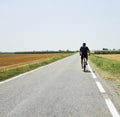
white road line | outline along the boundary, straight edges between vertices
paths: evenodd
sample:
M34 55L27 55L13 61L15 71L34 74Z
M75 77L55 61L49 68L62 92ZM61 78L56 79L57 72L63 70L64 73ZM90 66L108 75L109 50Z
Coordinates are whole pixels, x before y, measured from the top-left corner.
M11 78L4 81L2 81L1 80L0 85L13 80L19 77L25 75L23 74L16 76Z
M88 67L94 79L96 79L97 78L95 74L94 74L92 69L91 68L89 64L88 63Z
M120 116L117 110L112 102L109 98L104 98L108 108L111 113L113 117L120 117ZM107 93L106 92L100 82L95 80L98 87L101 93ZM92 69L88 64L88 67L94 79L97 79L96 75L93 73ZM106 94L106 95L107 95L108 94Z
M100 82L96 81L96 83L98 87L98 89L99 89L101 93L105 93L106 92Z
M120 116L115 107L110 99L105 99L105 101L113 117L120 117Z
M11 78L4 81L1 81L0 84L1 85L8 82L18 78L20 77L28 74L38 70L39 69L43 68L45 66L41 66L41 67L35 69L21 74Z

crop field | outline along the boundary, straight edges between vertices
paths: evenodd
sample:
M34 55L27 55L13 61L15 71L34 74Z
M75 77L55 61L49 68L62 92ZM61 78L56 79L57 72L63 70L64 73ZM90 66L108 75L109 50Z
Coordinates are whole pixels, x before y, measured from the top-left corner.
M96 56L98 56L104 58L111 59L109 60L113 60L117 61L115 60L120 61L120 54L100 54Z
M90 60L94 68L102 77L103 78L107 81L107 82L117 94L118 95L120 96L120 54L94 54L90 56Z
M94 64L96 67L99 73L100 71L101 75L107 79L109 79L119 82L119 86L120 84L120 54L94 54L90 56L90 59L93 64L94 62Z
M31 54L0 54L0 81L2 81L12 77L18 75L22 73L24 73L37 68L41 66L46 65L53 62L66 57L71 55L74 53L66 53L62 52L64 53L47 53Z
M120 54L116 55L118 54L110 54L112 55L107 54L103 55L105 54L94 54L96 55L92 55L90 58L91 61L96 64L96 66L100 68L105 71L107 71L114 74L120 74Z
M0 54L0 72L7 71L7 70L16 69L16 68L31 64L37 63L40 62L47 60L48 60L54 57L59 56L65 55L65 53L55 53L51 54L47 53L49 54Z

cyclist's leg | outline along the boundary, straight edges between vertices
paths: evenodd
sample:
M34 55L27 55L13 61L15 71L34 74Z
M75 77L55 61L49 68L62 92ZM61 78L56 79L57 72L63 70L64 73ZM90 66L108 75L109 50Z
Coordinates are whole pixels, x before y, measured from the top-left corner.
M86 55L85 59L86 57L86 65L88 61L88 55Z

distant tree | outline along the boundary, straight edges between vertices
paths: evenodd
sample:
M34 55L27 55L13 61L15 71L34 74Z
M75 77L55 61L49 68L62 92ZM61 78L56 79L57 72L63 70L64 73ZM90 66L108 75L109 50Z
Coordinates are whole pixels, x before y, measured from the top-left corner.
M103 48L103 50L108 50L108 48Z
M66 52L69 52L71 50L67 49Z
M62 50L59 50L59 52L62 52Z

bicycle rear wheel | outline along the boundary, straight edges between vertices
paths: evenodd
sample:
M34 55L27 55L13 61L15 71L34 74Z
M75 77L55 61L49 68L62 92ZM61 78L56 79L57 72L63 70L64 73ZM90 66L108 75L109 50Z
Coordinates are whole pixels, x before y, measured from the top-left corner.
M83 62L84 73L86 70L86 59L84 57Z

